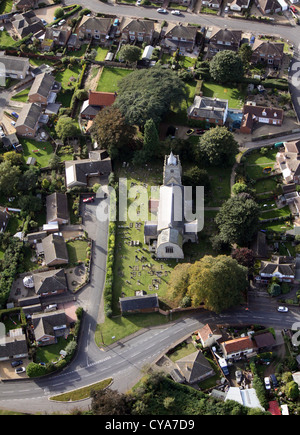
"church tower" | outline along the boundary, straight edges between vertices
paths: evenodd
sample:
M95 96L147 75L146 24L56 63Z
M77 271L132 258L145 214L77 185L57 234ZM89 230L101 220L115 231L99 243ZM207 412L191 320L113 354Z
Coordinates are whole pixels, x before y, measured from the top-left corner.
M182 169L180 161L179 156L175 156L171 150L171 154L169 156L165 156L164 166L163 177L163 185L167 186L168 185L177 185L181 186L182 184L181 179Z

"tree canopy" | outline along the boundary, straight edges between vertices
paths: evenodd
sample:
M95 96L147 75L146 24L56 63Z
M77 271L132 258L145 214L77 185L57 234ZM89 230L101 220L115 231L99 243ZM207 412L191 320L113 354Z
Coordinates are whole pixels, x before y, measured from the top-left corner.
M200 157L205 161L210 164L216 166L228 166L233 164L235 160L235 156L238 152L239 146L232 133L225 127L218 127L218 126L209 130L200 138L199 145Z
M119 52L119 59L121 59L125 61L126 62L132 63L136 62L140 59L141 55L141 50L139 47L128 44L126 44L122 46Z
M217 53L213 58L210 63L210 72L211 76L216 82L221 83L231 83L240 82L244 75L244 66L242 58L236 53L232 51L228 50L224 50Z
M79 127L76 121L69 117L65 115L64 115L59 118L57 123L55 127L55 130L59 138L63 140L64 141L69 137L74 137L78 136L79 132L80 132Z
M187 94L184 82L178 76L174 71L160 67L155 67L148 70L136 70L119 81L118 97L114 104L118 107L128 123L132 125L143 127L147 120L152 118L155 124L159 123L164 115L168 112L172 104L180 104Z

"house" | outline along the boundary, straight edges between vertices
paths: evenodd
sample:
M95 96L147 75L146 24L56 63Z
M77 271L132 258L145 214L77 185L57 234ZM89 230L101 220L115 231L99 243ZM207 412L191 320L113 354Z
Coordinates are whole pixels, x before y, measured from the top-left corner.
M241 389L238 387L230 387L226 395L225 401L229 400L233 401L232 400L237 402L243 406L250 408L258 408L264 411L264 409L260 404L260 402L257 396L256 391L254 388L245 389L245 390Z
M222 337L222 334L219 328L213 325L213 326L206 324L205 326L198 331L198 336L200 340L203 347L203 348L207 348L212 346L218 342Z
M241 122L240 133L247 134L251 134L254 128L258 124L267 124L275 126L282 126L284 117L284 112L282 109L269 107L259 106L252 104L246 103L243 108L243 117Z
M181 376L181 379L186 383L191 385L204 380L215 375L214 371L210 364L201 351L197 351L193 353L176 361L177 370ZM172 378L177 381L178 376L176 372L172 371L171 374Z
M255 3L257 7L263 14L267 15L281 12L282 10L282 8L279 1L277 0L255 0Z
M157 294L152 294L148 295L128 297L119 298L120 308L122 315L126 314L135 313L144 313L157 312L159 309L159 302Z
M217 10L219 10L222 4L222 1L224 0L202 0L202 5L209 8Z
M267 352L272 350L276 345L276 341L272 333L270 332L263 332L265 333L256 334L254 335L254 339L259 352Z
M14 5L15 5L17 11L22 11L33 10L37 6L38 2L37 0L17 0Z
M37 17L32 10L21 14L15 14L11 21L13 30L20 40L32 33L37 38L45 33L45 27L41 20Z
M179 156L175 156L172 152L169 156L165 156L163 179L163 184L160 188L160 194L157 221L146 221L144 227L144 239L145 243L149 244L153 243L151 250L156 253L156 258L163 258L184 259L183 244L188 241L193 242L197 242L197 238L198 224L197 220L190 222L186 222L184 218L184 213L185 205L183 195L183 187L181 181L181 176L182 170Z
M47 196L46 201L46 209L47 213L46 220L47 224L56 222L60 225L69 223L68 200L66 194L58 193L56 192Z
M0 233L5 232L10 216L6 208L0 206Z
M25 239L25 241L29 243L31 245L36 245L37 243L41 243L44 238L47 237L48 233L45 231L40 231L38 232L28 233Z
M26 336L23 333L21 328L17 328L19 329L9 331L9 336L5 336L4 340L1 340L0 351L0 361L9 361L14 359L27 358L28 356L28 352Z
M300 184L300 140L298 141L284 142L284 151L279 151L276 156L276 161L278 166L282 173L283 178L285 183L291 183Z
M0 62L1 66L0 71L0 77L9 78L19 80L25 79L28 73L30 66L29 59L24 57L20 57L4 55L4 52L0 52Z
M111 106L114 102L116 98L117 94L109 92L103 92L89 91L89 99L84 102L80 114L82 119L94 119L97 114L105 107Z
M34 291L36 295L44 296L51 296L67 292L68 289L66 277L64 269L54 269L56 270L51 270L44 272L36 273L32 275L34 286Z
M107 177L111 172L112 168L111 164L111 160L108 154L105 150L100 150L102 151L90 153L89 158L80 160L72 161L65 161L65 167L66 187L71 188L75 186L86 186L89 184L89 180L95 177Z
M248 9L250 4L250 0L230 0L227 2L227 6L233 11L241 12L244 9Z
M283 61L284 53L284 43L276 43L274 42L256 39L252 47L252 54L251 63L256 64L265 64L270 67L277 68L281 66Z
M179 50L179 54L183 55L187 52L192 52L196 45L197 32L197 28L192 26L186 26L179 24L168 22L167 25L162 28L161 33L161 47L173 51Z
M26 137L26 136L33 137L35 136L38 130L39 126L39 121L42 114L42 108L35 103L29 103L24 105L18 118L15 125L16 132L18 135Z
M54 344L57 342L57 338L65 335L68 330L67 323L67 317L64 310L58 310L53 312L38 314L32 314L32 322L34 329L35 340L36 340L38 346L42 346Z
M195 96L193 104L187 109L187 114L188 118L201 121L205 121L208 123L223 126L226 121L228 113L228 100L224 100L220 99L201 96Z
M100 42L104 42L108 39L111 26L111 19L109 18L87 17L89 16L84 15L80 23L77 28L78 37L80 41L93 39Z
M214 56L218 52L226 50L230 50L236 52L237 52L241 44L242 38L242 31L232 30L226 29L228 28L222 29L213 27L207 35L208 39L209 37L208 44L208 48L207 55L209 58Z
M51 234L42 240L42 247L44 255L45 261L46 266L54 266L64 264L68 264L69 261L67 247L63 237L59 235L55 234Z
M18 149L19 141L19 140L16 135L17 134L11 133L13 134L6 135L6 136L2 138L2 142L3 146L7 151L12 149L13 147L16 151Z
M67 44L72 33L72 31L71 27L67 26L63 26L59 28L47 27L46 30L44 38L43 38L41 46L43 51L52 51L54 47L61 46L65 47Z
M46 73L42 73L35 77L35 78L28 95L28 101L31 103L36 103L45 106L50 102L54 102L56 98L57 93L61 87L59 83L55 81L54 77L51 75Z
M250 337L246 336L247 337L242 337L221 343L221 347L223 351L224 357L226 359L237 359L241 357L246 356L253 353L254 352L256 348L256 344L255 343Z
M290 282L290 283L294 282L295 274L295 262L294 258L290 257L277 256L273 256L271 261L262 261L260 270L259 274L262 280L266 280L268 281L273 278L277 278L281 282Z
M154 36L155 26L153 21L151 20L134 19L130 18L125 18L120 22L121 41L128 42L134 42L132 41L143 42L149 44L151 44Z

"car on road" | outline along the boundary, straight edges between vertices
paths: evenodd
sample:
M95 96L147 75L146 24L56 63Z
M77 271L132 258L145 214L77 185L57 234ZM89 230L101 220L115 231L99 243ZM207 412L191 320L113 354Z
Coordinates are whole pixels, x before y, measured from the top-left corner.
M285 313L288 312L288 308L287 307L279 306L277 310L279 312Z
M94 202L94 197L88 197L90 198L85 198L83 199L83 203L89 203Z
M26 371L25 367L19 367L15 369L15 373L18 374L24 373Z
M189 129L186 131L186 135L188 135L188 136L193 134L195 131L194 129Z
M13 361L11 364L12 367L14 368L19 366L23 364L23 361L21 360L15 360L17 361Z
M157 12L160 13L166 14L167 12L167 10L163 8L159 8L158 7Z
M270 381L268 377L265 377L264 380L264 382L266 390L270 390L271 388L271 386Z
M172 9L171 14L179 16L181 15L181 12L178 10L173 10Z

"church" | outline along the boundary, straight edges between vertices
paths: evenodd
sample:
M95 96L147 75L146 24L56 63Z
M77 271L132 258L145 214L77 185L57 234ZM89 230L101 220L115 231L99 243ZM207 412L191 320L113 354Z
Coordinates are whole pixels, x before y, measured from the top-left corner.
M182 169L179 156L175 156L172 151L169 156L165 156L163 178L163 184L160 188L157 221L146 221L144 227L144 242L148 244L151 251L155 253L158 259L184 259L183 246L184 242L198 242L197 231L198 224L197 220L190 222L186 222L184 218L184 188L181 181Z

